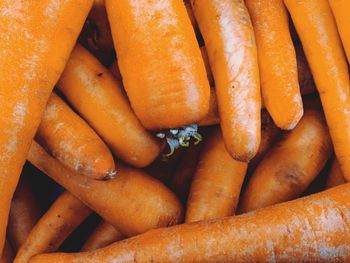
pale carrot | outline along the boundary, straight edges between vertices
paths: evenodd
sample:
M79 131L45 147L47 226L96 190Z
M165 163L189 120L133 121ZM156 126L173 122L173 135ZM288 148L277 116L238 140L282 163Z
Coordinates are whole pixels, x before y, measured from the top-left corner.
M304 116L294 130L284 135L273 147L259 164L251 177L240 201L240 212L247 212L293 199L299 197L317 176L325 165L332 153L332 144L329 136L327 127L322 115L319 111L305 111Z
M148 129L156 130L179 127L195 123L201 119L207 114L209 107L209 93L210 89L197 40L183 1L178 0L133 2L128 0L106 0L106 8L111 27L113 39L124 86L130 100L133 109L143 125Z
M102 138L108 145L113 153L119 158L125 162L137 167L143 167L149 164L160 154L162 147L160 141L147 131L144 128L136 117L129 104L128 100L123 96L121 83L114 79L110 72L100 64L96 58L81 46L77 45L73 51L66 67L58 83L58 88L80 114Z
M338 162L336 158L333 159L332 164L328 174L326 183L325 187L326 189L334 187L345 183L346 181L343 175Z
M0 110L1 114L0 125L0 173L0 252L3 248L8 215L12 196L15 190L23 164L38 126L48 98L63 69L92 4L92 0L72 0L62 1L40 0L33 1L13 0L2 0L0 4L0 53L0 70L1 74L0 83Z
M324 111L337 158L339 162L345 178L350 179L350 84L349 79L348 66L332 13L329 4L327 0L305 0L301 1L285 0L284 1L290 13L301 41L315 81L317 89L320 95Z
M302 262L350 262L350 184L345 184L326 191L296 200L273 206L243 215L176 226L150 231L146 233L111 245L95 251L82 253L60 253L39 255L31 259L30 263L45 263L49 262L62 263L107 262L257 262L289 262L294 260Z

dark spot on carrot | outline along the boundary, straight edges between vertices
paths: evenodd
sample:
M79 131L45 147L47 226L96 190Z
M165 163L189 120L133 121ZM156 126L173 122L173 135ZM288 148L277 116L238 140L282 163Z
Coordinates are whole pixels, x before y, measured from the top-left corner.
M61 215L59 214L56 216L59 218L61 218Z
M98 78L99 77L102 77L103 75L103 73L97 73Z

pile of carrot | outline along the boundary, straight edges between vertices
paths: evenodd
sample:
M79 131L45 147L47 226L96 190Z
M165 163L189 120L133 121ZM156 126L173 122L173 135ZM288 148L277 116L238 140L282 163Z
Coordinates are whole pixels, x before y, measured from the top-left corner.
M92 0L5 0L0 3L0 263L171 262L350 262L350 181L350 116L350 3L346 0Z

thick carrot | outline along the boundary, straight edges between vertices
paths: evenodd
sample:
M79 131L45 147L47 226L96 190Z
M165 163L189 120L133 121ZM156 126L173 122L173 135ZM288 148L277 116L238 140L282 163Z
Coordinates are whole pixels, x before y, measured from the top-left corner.
M31 189L29 182L28 174L22 174L12 200L7 229L7 235L15 252L17 251L27 238L30 232L39 219L41 215L41 209L37 199L33 192L33 189Z
M240 212L246 212L293 199L298 197L317 176L324 166L332 153L332 144L328 132L326 124L321 113L314 111L305 111L304 116L294 130L286 134L277 142L260 163L251 177L240 201Z
M350 84L349 79L348 66L332 13L329 4L326 0L305 0L301 1L285 0L284 1L290 13L300 38L318 90L320 95L323 108L334 147L335 153L339 162L345 178L350 179Z
M40 219L34 227L27 238L18 251L15 257L14 263L27 263L31 257L44 252L53 252L57 250L63 242L92 212L92 211L79 200L70 193L66 191L61 194L45 214Z
M40 0L35 1L13 0L2 0L0 4L0 70L1 74L0 81L0 110L1 114L0 125L0 171L0 252L4 246L5 232L11 199L18 181L21 170L31 143L50 94L63 69L90 8L93 0L72 0L62 1Z
M237 161L232 158L226 149L224 143L220 129L216 129L211 135L207 141L201 154L199 162L192 183L187 204L187 208L185 220L186 223L223 217L233 215L235 212L242 185L247 169L247 163Z
M101 221L84 244L81 250L82 251L90 251L95 250L99 248L105 247L117 241L124 239L124 237L119 230L118 230L113 226L105 221Z
M45 263L49 262L62 263L105 262L289 262L293 260L304 262L350 262L350 256L350 226L350 184L345 184L320 193L296 200L266 208L244 215L194 223L153 230L141 235L122 241L92 252L67 254L63 253L37 255L29 263Z
M182 211L181 205L174 194L158 181L150 177L141 170L119 166L118 175L114 179L106 181L93 180L72 171L67 170L56 160L50 156L37 144L34 141L29 152L28 159L32 164L63 186L101 216L101 217L121 231L126 236L132 236L146 231L152 228L166 226L178 223L181 219Z
M253 158L258 149L260 141L260 110L261 106L258 61L253 28L250 19L249 15L243 0L238 1L226 0L207 0L197 1L191 0L192 8L204 40L215 82L221 126L225 144L229 152L236 160L247 161Z
M162 149L161 144L153 135L145 130L133 112L127 100L123 95L122 91L121 83L115 80L108 70L101 65L98 60L82 47L77 45L73 51L66 67L58 83L58 88L66 97L74 107L81 115L95 130L104 140L109 146L111 150L117 157L130 164L137 167L142 167L146 166L150 163L158 156Z
M298 81L296 54L290 34L288 20L288 15L282 0L245 0L251 17L255 33L257 45L262 94L265 106L276 124L280 129L291 130L296 126L303 114L303 106Z
M115 174L115 167L112 154L104 143L86 122L72 110L69 107L61 98L54 93L52 93L43 116L35 138L49 153L60 161L64 165L68 168L76 171L95 179L104 179L113 177Z
M348 61L350 61L350 16L349 18L350 2L347 0L328 0L335 18L337 26L342 42L344 48L347 56Z
M338 162L336 158L334 158L330 169L328 174L326 183L325 187L326 189L334 187L345 183L346 181L341 170Z
M14 254L13 250L10 244L6 239L5 242L4 248L1 255L0 256L0 263L11 263L13 262Z
M126 0L106 0L106 8L111 27L112 34L124 85L132 106L136 114L146 128L155 130L169 128L174 128L191 124L196 122L203 118L208 111L209 105L209 93L210 89L199 47L184 4L182 0L154 1L145 1L137 2Z

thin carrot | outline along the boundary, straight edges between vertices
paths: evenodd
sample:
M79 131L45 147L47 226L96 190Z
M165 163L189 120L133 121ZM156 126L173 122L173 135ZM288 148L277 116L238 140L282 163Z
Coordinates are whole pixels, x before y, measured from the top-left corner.
M277 205L239 216L175 226L167 228L153 230L141 235L122 241L92 252L82 253L60 253L39 255L31 259L30 263L45 263L49 262L62 263L109 262L258 262L288 262L295 259L302 262L350 262L350 256L350 226L350 184L345 184L320 193L296 200Z
M6 239L5 242L4 248L1 255L0 256L0 262L3 263L11 263L13 262L14 254L13 250L10 244Z
M350 61L350 16L349 18L350 2L347 0L328 0L335 18L337 26L342 42L344 48L347 56L348 61Z
M325 187L326 189L330 188L346 183L346 181L343 175L338 162L336 158L334 158L330 169L328 174L326 183Z
M250 14L254 28L257 45L261 84L262 95L266 108L279 128L287 130L291 130L296 126L303 114L303 106L298 81L296 57L295 51L290 34L288 20L288 15L282 0L245 0L246 4Z
M152 134L146 131L134 114L127 100L123 95L122 91L121 83L115 80L109 71L100 64L100 62L81 46L77 45L73 51L64 71L58 83L58 88L81 115L95 130L103 139L107 143L111 150L117 157L130 164L137 167L142 167L146 166L150 163L158 156L162 149L161 144Z
M133 109L143 125L147 128L155 130L180 127L194 123L203 118L208 111L209 105L209 85L199 47L183 1L178 0L133 2L126 0L106 0L106 8L111 27L112 34L124 85Z
M119 230L118 230L113 226L105 221L101 221L84 244L81 250L82 251L90 251L105 247L117 241L124 239L124 237Z
M231 155L236 159L242 161L247 161L253 158L258 149L260 141L260 110L261 106L258 61L253 28L250 19L249 15L243 0L238 1L226 0L209 0L197 1L191 0L192 8L200 29L203 36L215 82L221 126L226 147Z
M234 160L226 150L220 129L216 129L211 135L207 141L201 154L199 162L192 183L187 204L187 208L185 220L186 223L223 217L233 215L235 212L242 185L246 172L248 164Z
M111 180L105 181L93 180L72 171L67 170L56 160L50 156L37 144L34 141L29 152L28 159L32 164L63 186L93 210L98 213L101 217L121 231L126 236L132 236L146 231L153 228L171 225L177 223L181 220L182 210L181 205L174 194L158 181L150 177L141 170L119 166L118 176Z
M294 130L286 134L277 142L260 163L251 177L240 201L240 212L246 212L293 199L298 197L316 177L320 172L326 163L332 153L332 144L328 132L326 124L321 113L309 110L305 112L304 116Z
M300 38L318 90L321 98L323 108L334 147L335 153L345 177L350 180L350 87L348 67L336 26L329 4L326 0L305 0L301 1L285 0L284 1L290 13Z
M19 248L24 242L27 238L30 232L39 219L41 215L41 209L32 188L30 187L28 175L23 173L18 184L12 200L7 229L7 235L15 252L16 250L17 252Z
M18 181L21 170L31 143L50 94L62 71L90 8L93 0L74 0L60 1L40 0L34 1L12 0L5 0L0 2L0 48L1 52L0 61L0 70L1 74L0 83L0 110L1 114L0 125L0 173L0 252L4 246L5 232L11 199Z
M84 205L81 201L68 192L66 191L61 194L45 214L40 219L31 231L29 235L18 251L16 257L15 255L14 263L27 263L31 257L41 253L57 251L57 250L63 242L92 212L88 207Z
M49 153L60 161L64 165L68 168L76 171L95 179L104 179L113 177L115 174L115 167L112 154L104 143L86 122L72 110L69 107L61 98L54 93L52 93L48 102L35 138Z

